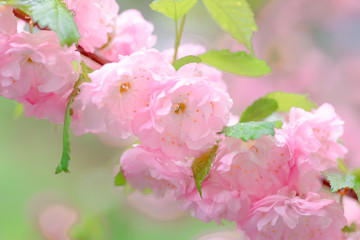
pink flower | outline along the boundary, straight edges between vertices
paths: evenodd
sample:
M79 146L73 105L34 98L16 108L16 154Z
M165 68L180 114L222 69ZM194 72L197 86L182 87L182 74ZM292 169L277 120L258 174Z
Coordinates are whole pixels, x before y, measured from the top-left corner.
M144 48L148 49L155 45L156 40L156 36L152 35L154 28L152 23L146 21L138 10L132 9L122 12L116 19L114 29L110 35L109 43L105 45L105 47L100 49L98 53L109 60L114 61L120 60L119 55L126 56L124 55L129 55Z
M246 193L252 200L257 200L267 195L276 193L278 189L287 186L291 168L292 156L287 145L281 137L277 136L263 136L259 139L246 142L230 137L225 138L220 146L213 164L210 174L218 180L222 185L231 187L232 189Z
M229 111L232 104L232 101L227 93L204 78L195 77L189 78L174 77L163 83L153 94L150 100L150 106L135 116L133 127L134 134L139 137L140 141L145 145L153 149L160 149L166 154L172 157L179 159L189 156L199 156L218 140L218 134L228 122L230 117Z
M80 58L79 53L75 52L75 47L61 47L55 33L51 31L40 31L35 34L22 33L14 35L6 43L0 54L0 95L6 98L14 99L24 104L27 117L31 115L37 118L47 118L55 123L59 123L63 122L64 115L68 96L72 90L74 82L78 79L78 74L74 69L72 63Z
M271 195L264 198L254 204L248 216L243 222L239 222L239 227L248 235L250 239L256 240L269 239L300 239L333 240L341 239L342 234L341 230L347 222L344 217L342 208L332 199L325 195L321 195L317 193L309 192L305 198L300 198L295 195L295 192L290 192L285 187L275 195Z
M173 191L181 193L187 192L188 188L192 189L194 185L191 168L189 164L192 162L188 160L176 161L170 158L159 151L155 151L148 149L143 146L138 146L124 152L120 159L120 163L126 179L133 187L140 191L143 191L149 188L153 191L156 196L163 196L168 191Z
M87 132L98 133L106 132L120 138L128 138L132 133L131 128L132 120L139 111L148 106L153 87L155 87L169 75L174 75L175 70L163 57L160 53L153 49L152 50L140 51L123 58L120 62L107 64L100 69L95 71L89 75L92 81L91 83L85 83L80 87L81 91L74 103L74 109L77 109L74 114L73 128L76 135L83 134Z
M13 35L17 33L17 20L13 13L13 8L10 6L0 6L0 51L2 47L1 45L8 39Z
M223 90L227 91L227 87L225 82L223 80L222 76L222 72L214 68L202 63L196 64L198 63L191 63L183 66L176 73L181 77L204 77L213 82L217 84L218 87L223 89ZM195 44L186 44L180 46L178 50L178 59L190 55L198 55L206 52L205 47ZM169 49L162 52L171 63L173 60L174 49Z
M79 43L86 51L93 52L95 51L95 48L100 48L108 42L108 36L113 30L112 26L119 10L119 6L115 0L65 0L67 7L75 13L74 18L78 26L80 33L81 37Z
M191 192L184 194L178 198L183 201L181 205L182 208L189 211L192 216L206 222L214 221L219 224L221 224L222 220L232 221L236 221L245 217L248 213L250 209L250 202L245 192L241 192L235 189L231 189L229 185L225 185L218 181L217 179L210 176L206 178L202 185L202 199L200 196L198 190L194 187Z
M337 158L343 158L347 151L347 150L343 145L338 142L343 133L343 122L338 115L334 112L334 108L329 104L324 104L312 112L307 112L299 108L292 108L289 114L289 121L283 125L283 130L288 136L288 140L295 158L296 158L298 164L302 164L307 163L311 169L313 168L320 171L337 166Z

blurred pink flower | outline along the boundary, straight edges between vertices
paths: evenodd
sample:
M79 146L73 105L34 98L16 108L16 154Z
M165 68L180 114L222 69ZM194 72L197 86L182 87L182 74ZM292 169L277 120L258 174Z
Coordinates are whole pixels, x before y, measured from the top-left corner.
M117 61L121 59L120 55L124 56L129 55L144 48L148 49L154 46L156 42L156 36L152 34L154 28L152 23L146 21L138 10L134 9L124 11L116 18L113 31L109 34L109 42L96 52L109 60L113 61Z

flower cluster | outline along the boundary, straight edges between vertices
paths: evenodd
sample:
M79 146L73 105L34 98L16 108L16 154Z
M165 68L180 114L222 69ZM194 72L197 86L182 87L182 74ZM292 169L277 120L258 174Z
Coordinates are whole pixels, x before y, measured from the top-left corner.
M76 135L105 133L124 140L134 134L141 143L124 152L120 160L122 171L127 181L140 192L150 188L156 196L161 197L170 192L192 215L204 221L214 221L219 223L223 220L236 222L239 229L245 232L250 239L341 239L346 220L341 206L330 196L321 192L321 172L336 167L337 159L343 158L348 150L338 142L343 133L343 122L330 104L324 104L310 113L299 108L292 108L288 114L284 114L285 120L281 129L276 129L274 136L264 135L259 139L247 141L224 135L221 131L238 120L230 112L233 102L228 93L220 71L200 63L190 63L176 71L171 62L174 50L158 51L152 48L157 38L152 35L153 25L145 20L137 10L126 10L118 16L119 7L115 0L65 0L67 7L72 10L81 35L79 45L88 52L95 53L113 62L99 66L88 75L91 81L82 83L78 88L79 93L71 104L72 128ZM23 31L10 6L0 6L0 96L15 100L24 106L26 116L45 118L55 123L62 123L69 98L81 73L75 70L81 58L74 45L70 47L61 46L54 32L49 30L41 30L35 33ZM216 153L208 174L201 185L201 196L194 180L193 162L215 149ZM197 45L184 45L177 50L179 56L204 54L205 48Z

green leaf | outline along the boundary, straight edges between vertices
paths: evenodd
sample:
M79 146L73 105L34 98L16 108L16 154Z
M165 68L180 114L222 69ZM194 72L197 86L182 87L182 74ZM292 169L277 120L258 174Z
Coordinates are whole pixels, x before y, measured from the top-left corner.
M80 34L76 23L75 22L72 12L67 9L65 3L61 0L44 0L37 4L33 5L30 9L33 20L38 23L39 27L48 27L52 30L56 32L62 46L65 44L70 46L74 43L77 43L80 37Z
M231 34L231 36L244 45L253 53L252 44L252 40L253 32L257 30L257 27L254 19L254 15L246 0L203 0L203 1L213 18L223 29Z
M346 225L342 230L342 232L351 233L356 231L356 225L354 222L349 226Z
M176 22L182 17L196 4L197 0L155 0L150 4L150 8L155 11L159 12L175 20Z
M91 82L91 80L89 76L88 75L88 74L93 72L94 70L92 69L88 66L82 61L81 60L80 64L82 72L83 78L84 76L84 81L87 82Z
M315 103L308 99L307 95L298 94L282 92L283 91L279 91L277 92L273 92L266 95L265 98L272 99L277 101L278 107L277 111L284 112L289 112L292 107L302 108L306 111L312 111L310 110L317 107Z
M272 122L247 122L245 123L239 123L233 126L229 127L225 127L223 131L224 134L229 137L233 137L237 139L241 139L246 142L250 140L250 139L253 140L258 139L263 135L274 135L275 133L274 129L276 125Z
M248 106L242 114L240 118L240 122L259 121L269 116L276 111L278 107L277 102L277 101L272 99L266 98L260 98L252 103L250 106Z
M115 186L125 186L126 184L126 180L123 173L122 169L120 169L120 171L118 173L115 177L114 182Z
M177 60L173 63L174 68L177 70L181 68L183 66L190 63L200 63L201 61L202 60L198 57L193 55L188 55L190 56L186 56Z
M340 173L336 172L323 172L322 174L327 178L330 183L331 187L331 191L336 192L341 189L346 188L352 188L356 193L359 199L360 199L360 178L354 175L350 174L344 175Z
M215 146L199 158L195 158L195 159L192 165L192 169L195 181L195 183L201 197L202 198L201 184L209 173L211 166L212 163L216 155L216 152L218 148L218 145L215 145Z
M55 171L55 174L58 174L62 172L69 172L68 168L70 159L70 136L69 136L71 117L71 105L75 98L79 92L79 87L83 82L84 77L82 73L78 80L74 85L74 89L71 94L70 93L69 99L65 113L63 131L63 148L61 160Z
M219 69L224 71L242 76L255 77L262 76L271 73L271 69L266 62L244 52L231 52L228 50L212 50L200 55L199 56L202 62Z
M282 128L283 122L281 121L275 121L273 122L275 127L275 128L280 129Z

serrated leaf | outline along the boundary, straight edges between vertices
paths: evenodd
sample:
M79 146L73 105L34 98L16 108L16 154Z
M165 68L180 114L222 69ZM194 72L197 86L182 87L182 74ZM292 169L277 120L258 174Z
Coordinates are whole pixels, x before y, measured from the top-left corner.
M93 72L94 70L92 69L88 66L82 61L81 60L80 64L82 72L83 78L84 76L84 81L87 82L91 82L91 80L89 76L88 75L88 74Z
M70 159L70 134L69 136L71 117L71 105L77 95L79 91L79 87L83 82L83 74L81 74L78 80L74 85L74 89L71 94L70 94L65 113L63 131L63 148L61 160L55 171L55 174L58 174L62 172L69 172L68 168Z
M235 74L242 76L255 77L262 76L271 73L271 69L266 62L244 52L231 52L227 49L228 50L212 50L200 55L199 56L202 62L219 69L223 71Z
M121 168L120 171L118 173L115 177L114 182L115 186L122 186L126 185L126 180L122 170Z
M252 40L253 32L257 30L257 27L254 19L254 15L251 9L246 0L202 0L215 21L226 31L230 33L232 37L236 39L239 42L243 44L253 53L252 44Z
M242 114L240 118L240 122L259 121L269 116L276 111L278 107L277 102L277 101L272 99L266 98L260 98L252 103L250 106L248 106Z
M150 8L155 11L159 12L175 20L176 22L182 17L196 4L197 0L155 0L150 4Z
M183 57L177 60L173 63L174 68L177 70L181 68L183 66L190 63L200 63L201 61L202 60L198 57L193 55L190 55Z
M215 146L203 155L200 157L195 159L192 165L193 176L194 176L196 186L199 192L201 199L202 197L201 184L209 173L211 166L212 163L216 155L216 150L217 152L218 147L216 144Z
M317 107L315 103L308 99L307 95L300 94L288 93L280 91L276 91L278 92L273 92L266 95L265 98L272 99L277 101L278 107L277 111L284 112L289 112L292 107L302 108L306 111L312 111L310 110Z
M241 139L246 142L250 140L260 139L262 135L274 135L275 133L275 129L274 131L275 126L273 122L246 122L244 123L237 123L236 125L229 127L225 127L223 131L224 134L229 137L233 137L237 139Z
M27 1L31 4L29 10L31 16L36 23L42 28L47 27L56 32L62 46L65 44L70 46L74 43L77 43L80 37L80 34L76 23L75 22L72 12L67 9L65 3L60 0L40 0L36 1Z
M323 172L322 174L327 178L330 183L331 187L331 191L336 192L341 189L346 188L350 188L354 189L357 195L360 187L360 179L356 176L351 174L343 175L341 173L335 172Z

